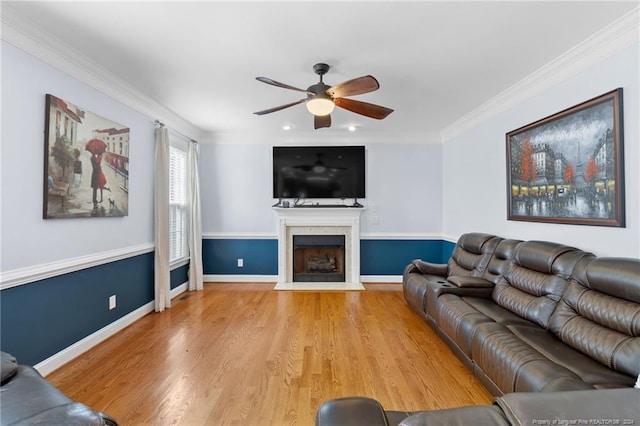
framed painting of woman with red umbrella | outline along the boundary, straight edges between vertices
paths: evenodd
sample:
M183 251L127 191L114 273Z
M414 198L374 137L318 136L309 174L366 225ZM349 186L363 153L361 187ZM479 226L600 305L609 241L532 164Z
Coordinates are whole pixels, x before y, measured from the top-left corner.
M86 110L53 95L46 94L45 128L45 150L43 218L120 217L128 215L128 187L130 128L112 121Z

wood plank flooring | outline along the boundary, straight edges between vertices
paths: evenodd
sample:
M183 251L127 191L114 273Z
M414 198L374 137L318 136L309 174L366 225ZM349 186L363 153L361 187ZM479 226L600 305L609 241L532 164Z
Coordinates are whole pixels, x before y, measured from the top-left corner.
M148 315L47 377L56 386L72 398L113 416L123 425L313 425L316 409L324 401L336 397L359 395L375 398L387 409L412 411L491 403L492 397L426 324L410 310L403 298L401 284L369 284L366 291L336 292L308 292L272 291L273 284L207 283L203 291L185 293L173 301L173 307L161 313Z

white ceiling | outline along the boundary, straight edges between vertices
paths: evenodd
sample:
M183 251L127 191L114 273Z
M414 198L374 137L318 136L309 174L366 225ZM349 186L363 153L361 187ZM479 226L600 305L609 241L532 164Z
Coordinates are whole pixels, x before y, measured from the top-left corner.
M349 125L355 125L361 133L436 135L448 125L510 87L637 6L637 1L612 2L498 1L440 1L385 2L381 1L321 2L226 2L210 1L188 2L147 1L131 2L2 2L14 13L132 86L138 91L176 113L204 132L222 135L243 132L274 134L285 124L293 126L287 135L311 135L317 132L340 134ZM312 118L302 104L261 117L251 113L300 99L304 94L256 82L255 76L265 76L303 89L319 81L311 67L318 62L327 62L332 68L323 80L330 85L371 73L382 85L378 91L353 98L393 108L394 112L381 122L336 108L331 129L312 130Z

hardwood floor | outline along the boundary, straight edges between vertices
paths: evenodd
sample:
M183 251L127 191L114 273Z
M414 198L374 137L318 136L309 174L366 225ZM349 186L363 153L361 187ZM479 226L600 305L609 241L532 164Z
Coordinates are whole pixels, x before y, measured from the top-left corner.
M323 401L337 397L359 395L375 398L387 409L414 411L491 402L492 397L427 325L405 304L400 284L369 284L366 291L336 292L305 292L271 291L273 284L228 284L208 283L203 291L186 293L173 300L173 307L160 314L148 315L46 378L72 398L113 416L123 425L313 425L316 409Z

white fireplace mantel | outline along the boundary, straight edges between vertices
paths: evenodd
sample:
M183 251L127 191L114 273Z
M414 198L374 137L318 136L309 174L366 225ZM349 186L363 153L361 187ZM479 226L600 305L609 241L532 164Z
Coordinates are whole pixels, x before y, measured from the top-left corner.
M363 208L343 207L296 207L289 208L273 207L278 216L278 282L275 289L316 289L320 287L330 289L364 289L360 281L360 218ZM293 283L293 235L345 235L345 283L322 283L323 285L316 283L301 282Z

